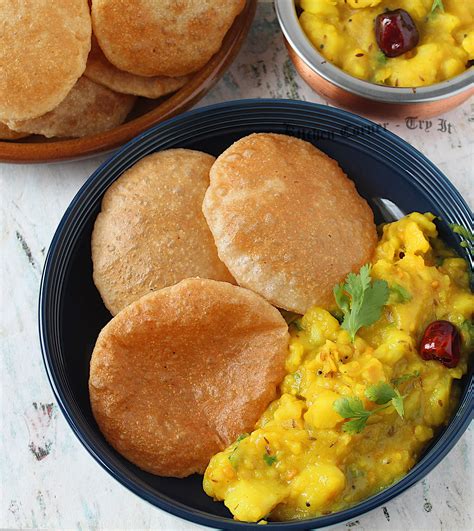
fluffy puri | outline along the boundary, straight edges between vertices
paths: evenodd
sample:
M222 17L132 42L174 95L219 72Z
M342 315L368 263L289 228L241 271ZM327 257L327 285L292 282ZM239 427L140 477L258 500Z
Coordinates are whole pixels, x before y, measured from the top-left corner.
M0 139L7 140L14 140L26 137L28 136L28 133L19 133L12 130L5 124L1 122L0 123Z
M129 304L150 291L173 285L186 278L196 276L218 280L234 282L226 267L219 259L213 238L200 208L209 182L209 171L215 158L205 153L183 149L171 149L156 153L144 158L122 175L105 193L102 203L102 209L97 218L92 236L92 252L94 281L106 306L113 315Z
M180 77L167 77L163 76L151 77L139 76L120 70L110 63L105 56L99 46L95 37L93 35L91 51L88 58L85 73L84 75L93 81L120 93L131 94L148 98L157 98L173 92L184 86L188 79L186 76Z
M287 325L277 310L254 292L226 283L202 279L186 279L178 284L146 295L126 308L110 321L100 333L91 358L89 386L92 411L100 429L110 444L120 453L143 470L163 476L185 477L193 473L203 473L211 457L236 439L238 435L254 428L254 424L276 395L276 387L283 377L288 338Z
M49 0L1 0L0 8L0 121L23 120L38 117L52 110L65 98L85 69L87 57L90 49L91 29L91 21L87 0L69 0L65 2L56 2Z
M224 36L245 4L245 0L155 0L92 0L92 20L94 32L105 55L111 63L120 69L142 76L181 76L194 72L203 66L220 49Z
M37 118L21 121L8 121L7 124L12 130L34 134L41 134L47 137L82 137L102 132L113 128L123 122L132 108L136 97L117 93L93 82L82 76L64 100L53 110Z
M372 211L336 162L309 143L289 136L263 133L245 137L236 142L218 157L210 172L210 185L203 203L203 211L214 236L219 255L239 284L256 292L278 307L302 314L314 304L329 308L334 303L332 292L333 286L344 278L348 272L355 271L371 259L377 240Z

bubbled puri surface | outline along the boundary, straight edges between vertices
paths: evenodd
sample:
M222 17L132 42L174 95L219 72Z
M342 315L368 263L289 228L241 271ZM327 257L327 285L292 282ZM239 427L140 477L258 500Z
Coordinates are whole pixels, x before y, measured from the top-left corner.
M182 76L198 70L219 50L225 35L236 17L244 8L245 0L187 0L179 2L172 0L136 0L132 2L125 0L92 0L92 17L94 32L104 53L110 62L121 69L138 75L149 76L165 75L170 76Z
M278 307L303 314L311 305L332 306L332 287L351 271L356 271L371 258L377 239L372 211L336 162L311 144L302 140L284 135L262 133L248 136L237 141L218 157L211 170L211 183L204 200L203 210L216 242L219 254L239 284L257 292Z
M150 98L158 98L182 88L188 80L187 76L177 77L156 76L152 77L140 76L126 72L117 68L108 61L99 46L95 37L93 35L91 51L88 57L85 76L93 81L120 93L129 94Z
M212 455L224 448L241 433L251 429L268 404L276 397L276 388L283 377L288 338L288 327L279 312L259 296L248 290L223 282L201 279L186 279L178 284L146 295L123 310L103 328L99 336L91 358L89 386L91 405L96 421L109 443L125 457L146 471L165 476L183 477L196 472L203 473Z
M209 182L209 171L215 159L210 155L198 151L182 149L171 149L152 154L142 159L113 183L104 195L101 212L96 221L92 237L92 256L94 267L94 281L108 309L115 314L127 305L150 291L172 285L186 278L195 276L233 282L233 278L218 257L214 241L201 210L202 201Z
M8 121L7 125L16 131L34 134L41 134L47 137L83 137L109 130L123 122L134 105L136 98L130 95L117 93L82 76L65 98L56 108L40 117L19 121Z
M24 120L38 117L52 110L65 98L85 69L87 57L90 49L91 29L91 20L87 0L69 0L65 2L53 2L49 0L26 0L19 2L15 0L3 0L0 4L0 79L0 120Z

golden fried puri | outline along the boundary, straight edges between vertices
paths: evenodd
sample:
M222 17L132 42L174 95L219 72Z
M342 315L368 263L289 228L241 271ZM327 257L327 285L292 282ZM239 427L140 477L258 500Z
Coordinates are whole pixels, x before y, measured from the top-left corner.
M93 35L91 51L88 58L86 69L84 75L93 81L109 88L114 91L126 94L131 94L148 98L158 98L167 94L174 92L184 86L188 79L186 76L182 77L167 77L163 76L151 77L139 76L120 70L110 63L101 50L94 36Z
M82 76L67 96L53 111L34 119L21 121L7 121L7 126L16 131L34 134L41 134L47 137L82 137L106 131L122 123L130 112L136 99L134 96L117 93Z
M91 21L87 0L69 0L65 2L58 2L50 0L1 0L0 5L0 121L32 119L45 114L61 103L83 73L90 48L91 30Z
M209 171L215 159L210 155L201 152L183 149L172 149L153 154L143 159L123 174L105 193L102 203L102 209L96 221L92 237L92 256L94 267L94 281L107 308L114 314L149 291L172 285L186 278L195 276L233 282L232 277L223 263L219 260L213 238L202 213L201 207L205 192L209 184Z
M309 143L286 135L261 133L250 135L239 140L218 157L210 172L210 186L204 199L203 210L217 245L219 256L239 284L257 292L278 307L302 314L314 304L329 307L334 303L332 288L351 271L355 271L371 259L377 240L376 230L371 209L335 161Z
M101 431L116 450L143 470L163 476L184 477L196 472L203 473L211 457L229 444L240 434L250 430L268 405L276 396L276 387L283 377L288 338L287 326L279 312L258 295L250 291L227 283L201 279L186 279L178 284L146 295L123 310L105 326L98 338L91 358L89 387L92 410Z
M219 50L223 39L235 18L245 5L245 0L133 0L92 0L92 19L94 32L105 55L111 63L121 70L143 76L182 76L198 70Z
M0 123L0 139L7 140L14 140L26 137L28 136L28 133L19 133L12 130L5 124L1 122Z

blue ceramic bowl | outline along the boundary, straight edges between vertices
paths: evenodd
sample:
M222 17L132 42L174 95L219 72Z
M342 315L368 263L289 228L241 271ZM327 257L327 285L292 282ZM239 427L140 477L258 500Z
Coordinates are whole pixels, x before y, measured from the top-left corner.
M374 211L377 222L393 220L400 212L429 211L440 217L439 228L442 237L472 264L472 259L446 225L447 221L472 228L472 213L460 195L443 174L425 157L401 139L372 122L338 109L298 101L276 100L243 100L216 105L192 111L158 125L126 145L91 176L74 198L59 225L48 252L41 286L39 306L39 327L44 361L50 382L62 411L76 435L101 466L126 487L151 503L180 517L215 528L247 529L255 526L233 521L225 506L208 498L202 489L200 476L179 479L158 477L142 471L116 453L106 442L98 429L90 409L87 384L90 356L99 331L111 319L93 283L90 242L92 228L105 191L123 172L143 157L158 150L179 147L201 150L217 156L236 140L253 132L272 132L289 134L308 140L335 159L356 183L359 193L367 199ZM472 372L462 380L461 404L449 425L442 431L414 468L402 480L378 494L347 510L310 520L268 524L265 528L303 529L324 527L355 518L384 504L416 483L435 467L454 445L473 417L473 379Z

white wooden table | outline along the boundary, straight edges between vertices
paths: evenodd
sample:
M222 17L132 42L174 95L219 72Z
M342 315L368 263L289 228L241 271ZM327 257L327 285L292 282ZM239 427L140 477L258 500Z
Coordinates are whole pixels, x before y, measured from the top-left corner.
M185 530L199 527L162 512L135 496L110 477L83 448L58 410L42 364L37 329L37 303L40 278L45 254L57 224L75 193L91 173L106 157L102 156L81 162L46 165L0 165L1 247L1 367L1 395L0 528L95 529L144 529ZM473 431L471 427L444 461L422 482L396 500L366 516L336 528L365 530L473 530ZM251 33L239 56L227 74L199 105L204 105L231 99L262 97L289 98L326 103L296 75L287 57L271 4L261 3ZM474 103L472 101L439 118L420 122L414 119L385 123L386 127L401 136L425 154L445 172L472 207L473 201L473 144Z

